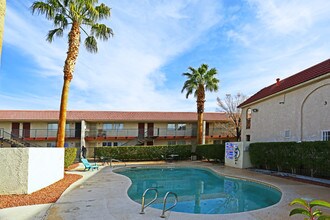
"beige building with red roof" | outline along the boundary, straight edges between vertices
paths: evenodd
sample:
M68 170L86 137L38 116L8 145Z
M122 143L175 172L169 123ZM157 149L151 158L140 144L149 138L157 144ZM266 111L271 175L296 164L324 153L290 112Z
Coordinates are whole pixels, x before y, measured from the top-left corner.
M87 147L88 156L93 156L93 148L99 147L146 145L166 145L191 144L195 142L197 131L197 113L191 112L130 112L108 111L67 111L66 147L75 147L79 148L83 145ZM16 138L29 144L47 147L55 147L57 131L57 123L59 115L59 111L29 110L0 110L0 144L4 147L16 146L14 140ZM225 113L204 113L204 120L205 126L204 137L205 143L222 143L228 140L233 140L232 132L227 129L229 121Z
M330 141L330 58L318 64L289 77L282 80L277 79L275 83L262 89L238 106L243 109L242 118L242 141L259 142L316 141Z

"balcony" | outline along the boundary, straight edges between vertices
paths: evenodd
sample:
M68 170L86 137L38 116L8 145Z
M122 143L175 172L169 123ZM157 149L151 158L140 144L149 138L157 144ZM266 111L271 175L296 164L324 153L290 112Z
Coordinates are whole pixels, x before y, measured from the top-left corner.
M85 140L122 139L141 139L145 138L170 139L186 139L192 138L197 136L197 130L195 129L177 130L173 129L161 128L155 128L151 129L112 129L113 130L96 129L92 130L86 129L85 134ZM38 141L47 140L56 140L57 134L57 129L31 129L29 130L21 129L19 130L14 130L10 133L14 134L18 134L23 137L24 140L40 140ZM223 130L219 129L211 129L206 132L205 136L213 138L224 137L228 136L228 132L224 132ZM67 139L81 139L81 131L77 129L67 129L65 135Z
M126 129L108 130L102 129L86 130L86 140L99 139L113 139L111 138L119 139L123 139L144 138L157 138L178 137L195 137L197 132L193 129L181 130L177 130L162 128L156 128L152 129Z
M25 140L55 140L57 136L57 129L31 129L27 130L25 129L22 129L18 130L12 130L11 134L20 134L23 138ZM65 136L66 138L75 139L80 139L81 135L81 131L76 129L66 129Z

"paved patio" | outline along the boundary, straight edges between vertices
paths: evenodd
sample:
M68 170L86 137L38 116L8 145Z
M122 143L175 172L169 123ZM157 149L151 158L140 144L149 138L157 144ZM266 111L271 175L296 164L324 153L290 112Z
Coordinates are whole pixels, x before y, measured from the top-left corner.
M98 171L83 172L79 171L72 171L72 173L83 174L83 178L71 186L67 190L55 204L51 204L35 206L18 207L2 211L0 209L0 219L25 219L72 220L98 219L117 220L151 220L160 219L161 210L147 207L144 215L139 214L141 205L132 201L127 194L127 190L131 183L130 179L124 176L114 173L112 167L106 166ZM157 162L153 162L147 163L148 166L160 165L169 166L184 166L209 168L218 173L223 175L259 181L272 185L278 188L282 191L282 197L279 203L269 207L258 210L234 214L215 214L211 215L197 214L187 214L168 211L165 219L180 220L213 220L218 219L227 220L281 220L285 219L296 220L303 219L303 216L294 216L289 218L288 214L292 208L288 205L294 198L321 199L329 201L330 195L330 188L308 184L254 172L248 170L225 167L220 165L197 161L184 161L171 163ZM141 164L134 163L136 166ZM144 167L147 164L143 163Z

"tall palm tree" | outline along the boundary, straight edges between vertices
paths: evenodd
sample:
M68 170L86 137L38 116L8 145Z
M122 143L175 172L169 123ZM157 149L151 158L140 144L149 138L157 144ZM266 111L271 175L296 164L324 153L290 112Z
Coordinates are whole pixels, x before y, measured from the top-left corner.
M197 99L198 126L197 141L198 144L202 144L203 136L203 117L205 97L205 91L215 92L218 91L218 85L219 81L216 77L217 71L215 68L208 70L208 64L203 64L197 69L189 67L190 72L184 73L182 74L187 77L187 78L181 91L182 94L186 89L186 98L188 98L192 93Z
M49 31L47 37L47 41L52 42L55 36L62 37L64 30L70 27L70 30L68 34L68 48L67 55L64 66L64 80L61 99L59 121L56 147L64 147L65 139L65 131L68 96L70 83L72 79L75 66L79 51L81 35L81 29L86 35L84 43L87 50L92 53L96 53L98 51L96 38L103 40L108 40L113 34L112 29L103 24L97 23L100 19L105 19L110 17L110 8L104 4L96 5L99 0L47 0L43 1L37 1L33 3L31 7L32 13L44 14L47 19L53 21L55 29ZM85 28L90 28L90 34L88 34Z
M4 27L5 14L6 8L6 0L0 0L0 56L1 58L2 46L3 39Z

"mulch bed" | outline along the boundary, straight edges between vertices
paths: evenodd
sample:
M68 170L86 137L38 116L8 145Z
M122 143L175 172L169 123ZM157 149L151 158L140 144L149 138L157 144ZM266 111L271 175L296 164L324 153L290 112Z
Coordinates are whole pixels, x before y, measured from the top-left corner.
M79 165L79 163L76 163L71 165L67 168L65 168L65 172L66 171L72 170L78 167Z
M16 195L0 195L0 209L5 208L20 206L30 205L41 204L53 203L57 201L65 190L72 184L78 180L83 177L81 175L73 174L65 174L63 179L60 180L49 186L30 194Z

